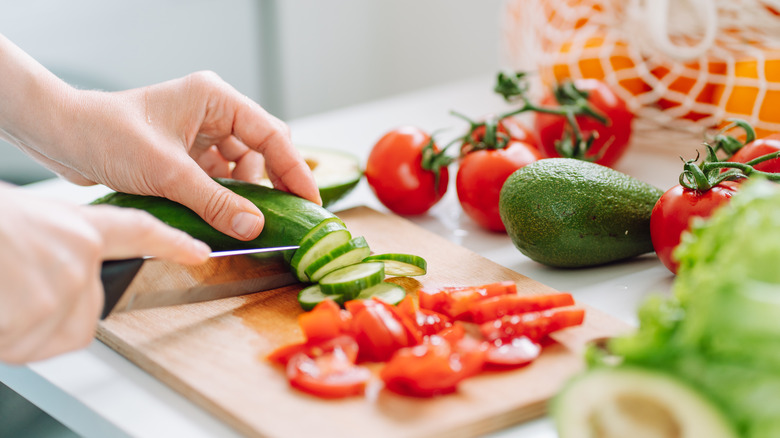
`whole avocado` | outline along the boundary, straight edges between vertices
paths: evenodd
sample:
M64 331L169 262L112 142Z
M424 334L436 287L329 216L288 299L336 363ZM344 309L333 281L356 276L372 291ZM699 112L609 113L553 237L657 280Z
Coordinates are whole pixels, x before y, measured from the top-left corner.
M632 257L653 251L649 225L652 208L663 193L660 189L610 168L582 160L563 158L549 158L532 163L514 172L505 182L500 193L499 206L500 215L515 246L525 255L535 261L552 267L573 268L595 266Z

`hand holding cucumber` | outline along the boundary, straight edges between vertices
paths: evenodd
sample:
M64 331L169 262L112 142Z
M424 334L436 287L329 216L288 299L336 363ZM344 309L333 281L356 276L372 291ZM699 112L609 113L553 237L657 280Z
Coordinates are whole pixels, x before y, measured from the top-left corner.
M75 183L85 185L100 183L121 192L165 197L186 205L221 232L242 240L250 240L259 234L264 224L263 215L256 206L213 181L212 177L225 177L253 182L261 181L264 166L275 187L319 203L320 196L310 170L290 140L287 126L212 73L200 72L156 85L115 93L76 89L62 81L5 38L0 35L0 53L4 54L0 74L4 79L0 87L3 105L0 111L0 136L12 142L53 171Z

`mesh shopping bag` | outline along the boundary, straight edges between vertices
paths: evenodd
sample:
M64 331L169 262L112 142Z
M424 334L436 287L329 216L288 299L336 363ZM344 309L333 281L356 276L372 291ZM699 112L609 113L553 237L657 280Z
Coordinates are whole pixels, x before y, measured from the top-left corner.
M639 118L669 127L696 130L720 126L729 118L740 118L751 122L760 137L780 130L780 0L508 0L505 5L504 49L507 66L512 69L535 72L537 89L567 78L594 78L604 81L624 100Z

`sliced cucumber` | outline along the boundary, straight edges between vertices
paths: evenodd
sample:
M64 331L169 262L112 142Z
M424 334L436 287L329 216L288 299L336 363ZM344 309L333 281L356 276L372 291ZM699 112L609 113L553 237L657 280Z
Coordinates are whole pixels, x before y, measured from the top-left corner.
M370 249L364 237L358 236L333 249L313 262L305 269L305 273L311 281L316 282L320 280L325 275L338 268L358 263L364 260L370 253Z
M560 438L581 438L601 436L610 437L673 437L688 438L703 437L714 438L733 438L737 436L732 425L715 405L701 394L685 383L671 375L652 370L629 367L593 369L570 381L553 401L552 412Z
M356 297L358 299L369 299L375 297L391 305L395 305L401 302L406 297L406 290L398 284L386 282L380 282L380 283L360 291Z
M427 262L422 257L410 254L392 253L386 254L379 254L366 257L363 261L382 261L385 265L385 271L386 275L395 276L418 276L426 274L427 270Z
M329 295L322 292L321 287L317 284L313 284L301 290L298 296L298 301L302 308L307 311L311 310L319 303L327 299L331 299L340 304L342 303L342 295Z
M351 233L341 224L335 221L331 221L325 224L313 233L309 233L309 237L301 241L300 248L296 250L290 262L291 266L299 280L303 282L309 281L309 277L306 275L305 270L313 261L328 253L351 239Z
M367 262L365 263L359 263L343 267L332 271L320 279L319 283L323 293L333 295L342 295L345 301L352 299L362 290L382 282L385 276L384 269L384 264L381 262Z

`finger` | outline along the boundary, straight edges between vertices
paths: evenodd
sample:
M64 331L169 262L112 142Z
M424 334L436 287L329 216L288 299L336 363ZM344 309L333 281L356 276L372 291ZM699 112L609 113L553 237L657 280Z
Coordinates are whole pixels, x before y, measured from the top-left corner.
M261 153L265 158L268 173L275 187L286 190L317 203L321 204L320 195L312 174L301 155L292 144L286 124L268 113L256 103L246 98L236 98L236 108L233 127L233 134L249 147Z
M103 240L103 259L119 259L143 256L153 256L169 259L175 262L185 264L196 264L204 262L209 256L210 248L204 243L191 237L182 231L168 226L144 211L132 209L105 206L84 206L85 216L100 233Z
M235 167L232 170L231 177L236 179L258 184L264 176L264 166L265 162L262 155L258 152L250 148L234 136L231 135L218 144L217 146L221 155L224 159L235 163Z
M203 152L195 159L199 166L210 176L216 178L227 178L231 176L230 161L225 158L217 148L216 146L212 146Z
M241 240L250 240L256 238L260 233L264 225L264 218L262 212L253 203L221 185L205 174L194 162L190 161L191 164L183 163L178 169L178 179L189 182L189 184L172 184L165 186L163 196L180 203L191 209L208 223L218 230L228 235Z

